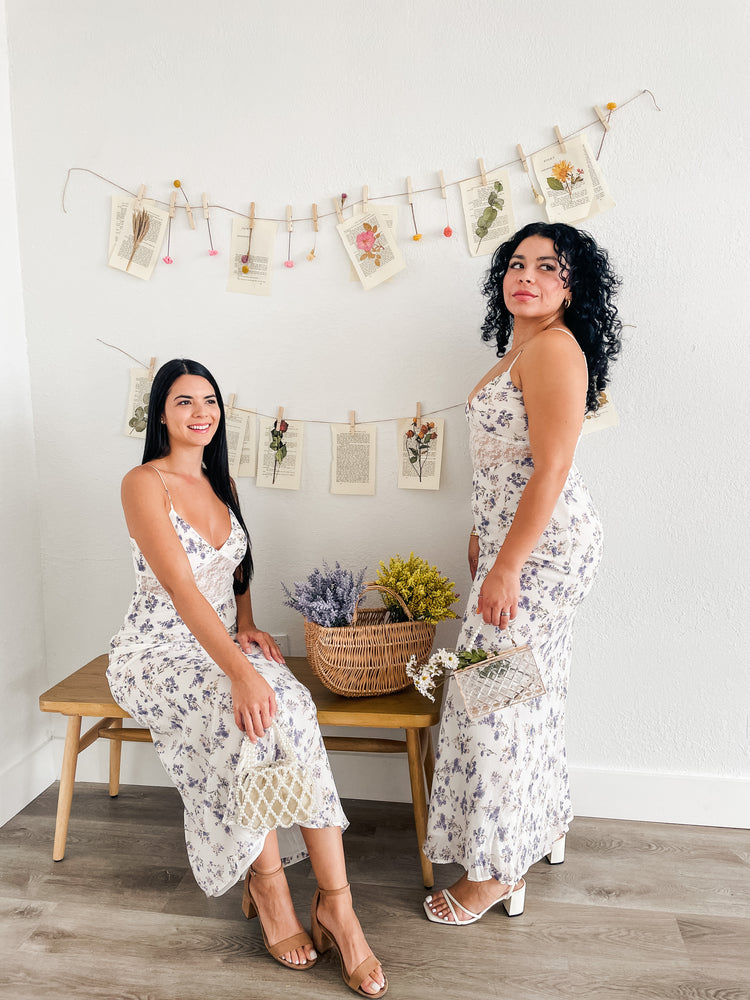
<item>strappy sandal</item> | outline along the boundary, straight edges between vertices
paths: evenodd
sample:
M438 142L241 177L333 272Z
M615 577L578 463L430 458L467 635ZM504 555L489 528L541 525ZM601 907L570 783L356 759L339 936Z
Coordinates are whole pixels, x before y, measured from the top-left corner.
M501 902L508 916L517 916L523 914L525 901L525 880L521 879L519 884L515 887L510 887L507 893L493 902L479 913L475 913L461 903L446 889L442 890L442 894L453 920L443 917L435 913L429 905L433 899L432 895L426 897L423 904L426 915L430 921L449 926L464 926L478 921L489 910ZM470 916L463 919L458 916L457 908Z
M389 987L384 975L384 987L377 992L368 992L362 988L362 982L376 970L380 964L379 960L371 953L351 972L346 968L341 950L333 934L319 921L317 913L319 899L323 897L342 894L349 890L349 882L341 888L332 890L318 889L313 898L311 912L311 930L314 947L320 955L334 946L340 958L343 981L347 986L357 994L365 997L376 998L383 997Z
M312 946L313 942L308 934L303 931L295 934L272 945L268 942L259 912L251 891L250 884L252 879L270 879L275 877L284 869L280 863L278 868L271 872L266 873L257 871L250 866L245 878L242 906L243 914L248 920L257 915L265 947L274 959L284 966L296 971L305 971L310 969L316 964L317 958L308 958L305 963L296 964L283 958L285 954L296 949L302 949L306 946Z

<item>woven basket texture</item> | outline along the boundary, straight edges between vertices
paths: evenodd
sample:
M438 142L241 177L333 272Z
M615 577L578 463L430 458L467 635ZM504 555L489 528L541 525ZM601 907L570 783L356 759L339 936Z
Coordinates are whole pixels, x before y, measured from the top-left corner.
M394 591L376 584L367 584L359 596L351 625L341 627L323 627L305 619L305 637L308 660L313 671L327 688L335 693L350 697L361 697L392 693L408 688L411 682L406 673L406 665L411 656L415 655L419 664L425 663L431 652L436 626L432 623L414 620L400 596ZM366 592L385 591L399 602L410 620L397 623L386 622L388 611L384 608L359 608L359 602Z

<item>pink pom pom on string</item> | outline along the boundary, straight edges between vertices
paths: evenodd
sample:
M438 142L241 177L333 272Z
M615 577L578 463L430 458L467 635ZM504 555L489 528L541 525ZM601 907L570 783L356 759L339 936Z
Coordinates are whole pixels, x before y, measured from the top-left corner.
M285 268L292 268L294 267L294 263L291 259L287 259L284 263Z
M214 249L210 249L208 252L209 256L216 256L218 253L218 251Z

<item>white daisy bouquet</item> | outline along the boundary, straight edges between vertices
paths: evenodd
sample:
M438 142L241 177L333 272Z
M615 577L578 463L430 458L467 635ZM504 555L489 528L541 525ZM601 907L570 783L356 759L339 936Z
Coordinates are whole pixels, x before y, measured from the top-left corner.
M492 654L480 649L457 652L439 648L423 665L418 663L416 657L412 656L406 665L406 672L419 692L433 701L435 700L433 692L437 685L438 681L445 672L464 668L488 659Z

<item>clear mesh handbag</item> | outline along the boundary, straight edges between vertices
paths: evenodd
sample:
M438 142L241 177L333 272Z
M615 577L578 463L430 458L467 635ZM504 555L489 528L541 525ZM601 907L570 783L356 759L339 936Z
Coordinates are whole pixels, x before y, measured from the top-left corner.
M236 783L233 822L255 831L286 828L309 821L317 812L314 775L311 768L302 766L282 728L274 721L273 726L277 746L284 752L284 759L260 764L258 749L245 735L236 770Z
M545 688L532 650L528 645L518 646L510 635L513 646L498 654L464 668L457 669L453 672L470 718L477 719L499 710L544 694Z

